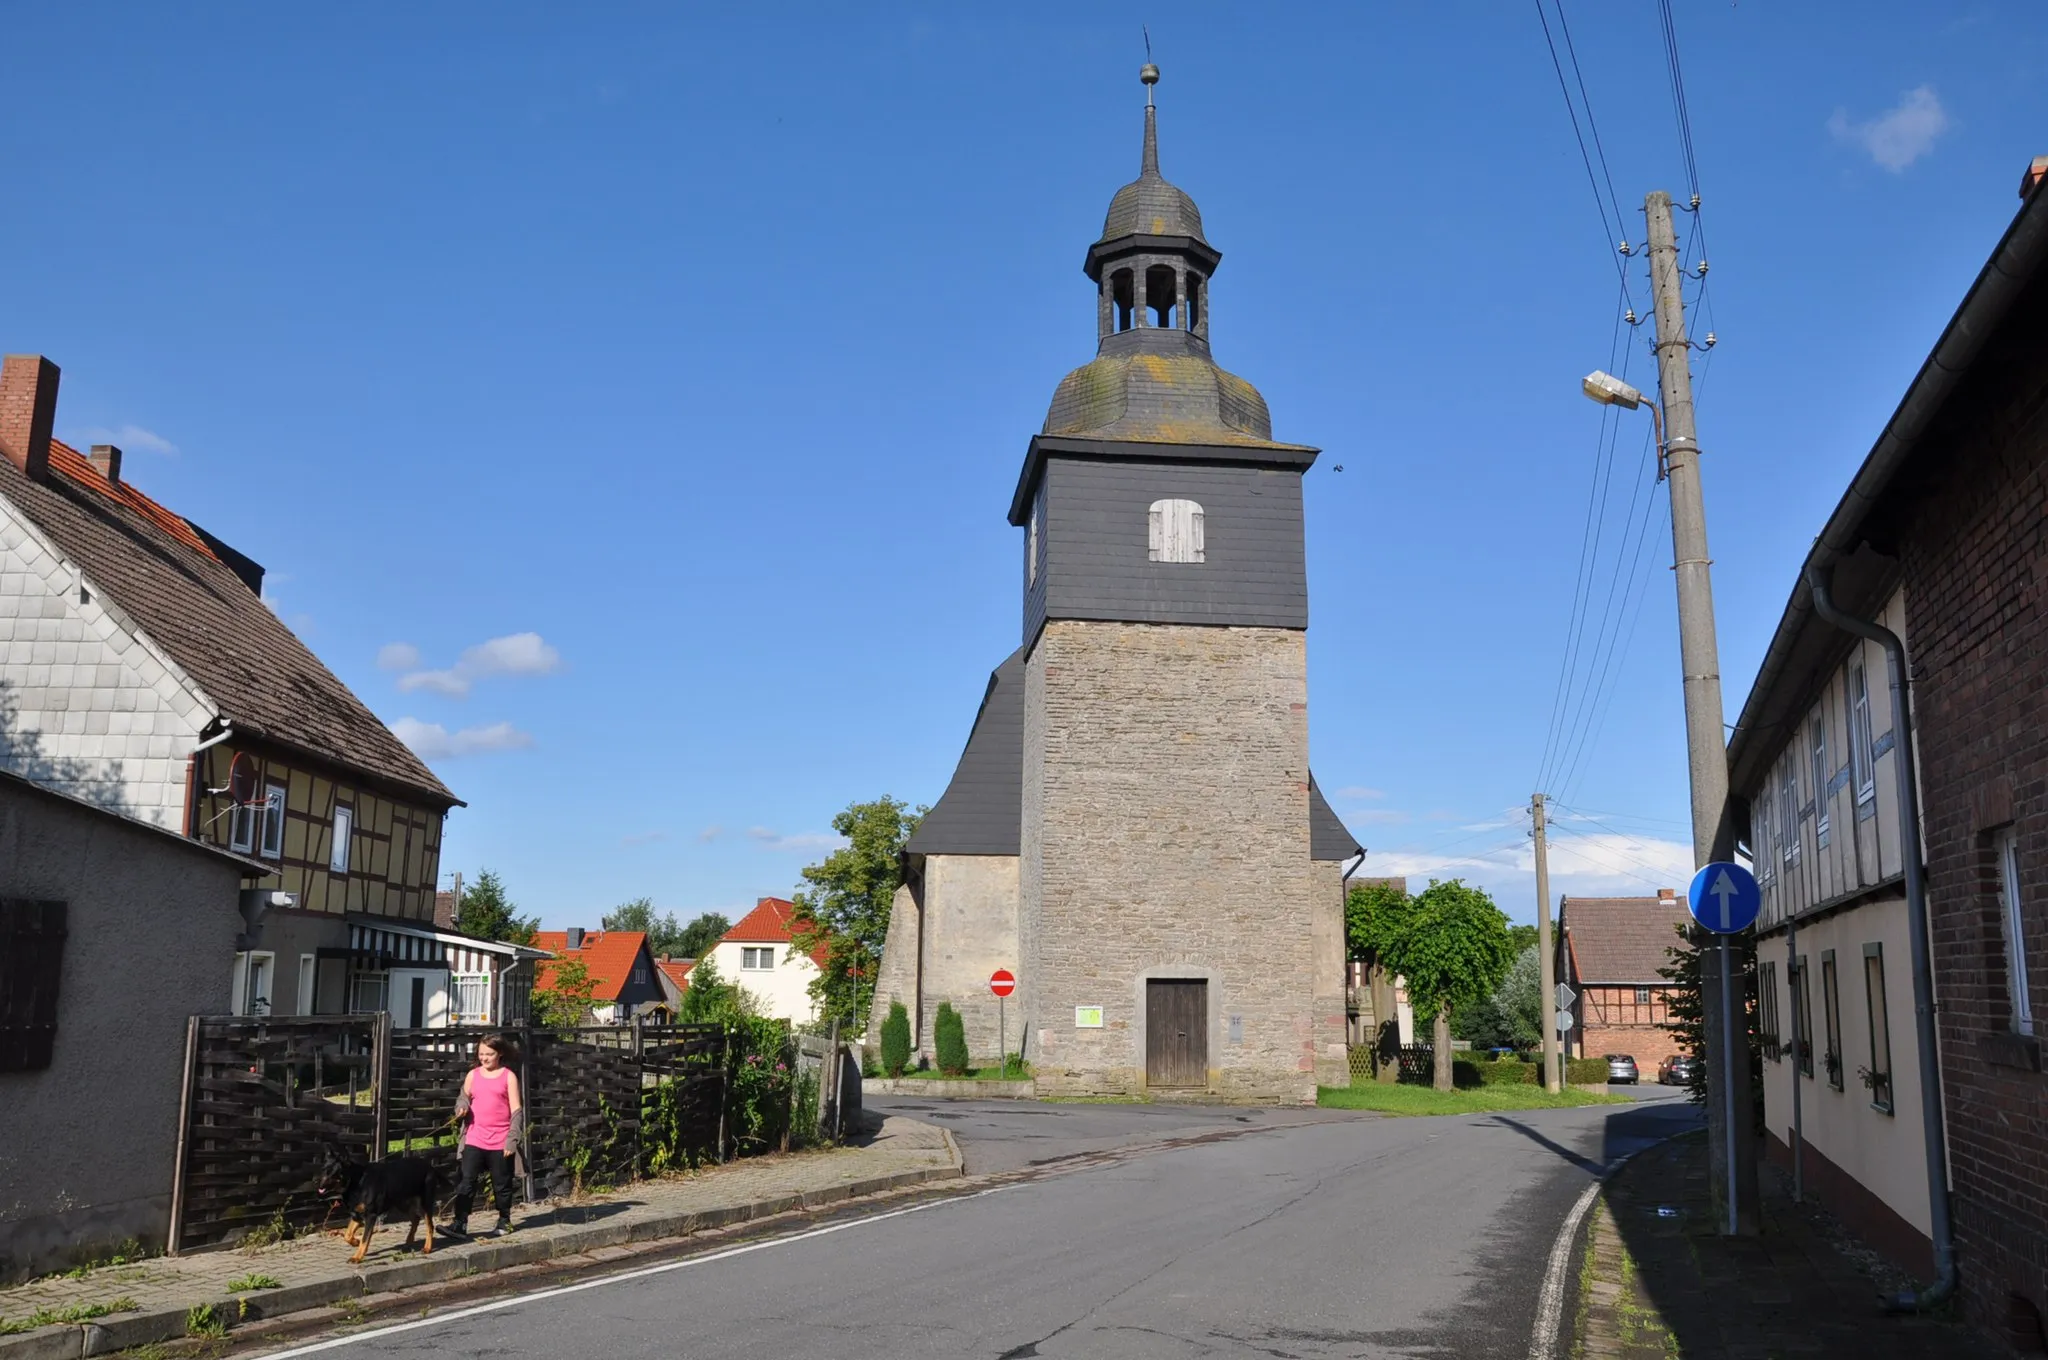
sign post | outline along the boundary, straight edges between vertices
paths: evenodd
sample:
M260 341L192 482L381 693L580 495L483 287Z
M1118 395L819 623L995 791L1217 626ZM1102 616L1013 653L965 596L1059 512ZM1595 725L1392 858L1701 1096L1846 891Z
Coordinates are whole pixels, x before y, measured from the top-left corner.
M1006 1080L1007 1074L1006 1019L1006 998L1015 990L1016 980L1014 975L1009 969L998 969L991 976L989 985L992 992L999 999L999 1041L998 1058L999 1072Z
M1735 1126L1737 1068L1732 974L1734 965L1733 937L1752 926L1760 909L1760 890L1751 872L1732 862L1716 861L1705 864L1694 876L1688 890L1688 910L1697 924L1720 937L1720 989L1727 1176L1726 1232L1730 1236L1738 1235L1736 1145L1739 1133Z

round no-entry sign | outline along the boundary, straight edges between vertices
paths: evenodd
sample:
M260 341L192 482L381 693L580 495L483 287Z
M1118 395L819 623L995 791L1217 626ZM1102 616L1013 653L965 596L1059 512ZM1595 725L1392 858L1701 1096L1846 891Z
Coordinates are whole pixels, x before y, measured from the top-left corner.
M992 974L989 984L991 992L998 997L1006 997L1014 992L1016 984L1015 976L1008 969L1000 969Z

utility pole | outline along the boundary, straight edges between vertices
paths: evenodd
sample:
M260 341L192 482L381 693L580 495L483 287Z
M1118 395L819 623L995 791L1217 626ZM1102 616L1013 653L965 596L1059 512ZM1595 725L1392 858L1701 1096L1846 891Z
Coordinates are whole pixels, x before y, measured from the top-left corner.
M1646 198L1646 213L1657 338L1656 345L1672 525L1691 795L1693 846L1696 869L1733 852L1727 819L1728 784L1722 698L1689 361L1690 345L1684 322L1679 253L1668 192L1655 191ZM1702 999L1707 1042L1727 1049L1726 1062L1708 1062L1708 1124L1712 1187L1732 1233L1751 1236L1759 1231L1752 1097L1748 1076L1747 1024L1735 973L1736 957L1732 936L1721 936L1719 946L1702 954Z
M1534 857L1538 903L1538 944L1540 959L1542 1058L1543 1085L1553 1091L1562 1089L1559 1067L1555 963L1550 912L1547 855L1545 795L1539 792L1532 795L1531 807L1534 831Z

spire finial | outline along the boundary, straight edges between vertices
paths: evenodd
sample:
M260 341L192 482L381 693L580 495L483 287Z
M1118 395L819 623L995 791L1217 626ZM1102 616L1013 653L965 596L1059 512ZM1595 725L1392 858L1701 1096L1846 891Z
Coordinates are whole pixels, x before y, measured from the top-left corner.
M1149 60L1141 67L1140 78L1146 89L1147 100L1141 166L1141 177L1147 175L1157 177L1159 173L1157 153L1156 112L1153 101L1153 90L1160 78L1159 68ZM1146 38L1147 55L1150 55L1149 38L1147 33Z

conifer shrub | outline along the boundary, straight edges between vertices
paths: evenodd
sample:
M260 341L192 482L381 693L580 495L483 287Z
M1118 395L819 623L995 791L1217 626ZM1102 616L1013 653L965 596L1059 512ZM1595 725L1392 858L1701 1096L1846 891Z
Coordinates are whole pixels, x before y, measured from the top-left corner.
M892 1079L901 1077L910 1060L911 1046L911 1033L906 1007L899 1001L892 1000L888 1014L881 1028L881 1066L887 1076Z
M947 1002L941 1002L934 1021L933 1040L938 1065L943 1074L957 1077L967 1075L969 1060L962 1016Z

